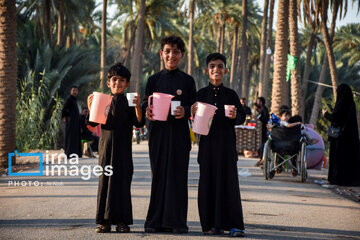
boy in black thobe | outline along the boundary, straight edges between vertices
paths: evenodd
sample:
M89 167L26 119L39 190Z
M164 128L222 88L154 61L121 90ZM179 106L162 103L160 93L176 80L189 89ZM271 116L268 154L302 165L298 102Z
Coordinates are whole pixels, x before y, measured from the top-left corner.
M82 155L81 149L80 128L80 118L79 111L76 98L78 94L78 86L72 86L70 91L70 95L67 99L62 110L62 120L65 124L64 145L65 153L69 159L71 154L77 154L80 158Z
M149 151L152 174L152 182L150 203L145 224L145 232L152 232L171 231L175 233L186 233L188 229L186 224L188 192L187 188L188 174L189 154L191 146L188 122L191 106L195 101L196 90L194 81L192 77L178 69L178 64L184 55L185 47L183 40L176 36L170 36L162 39L160 54L165 64L165 68L161 71L149 77L146 87L143 109L144 111L146 107L146 116L150 120L149 129ZM154 121L152 111L147 105L148 97L155 92L159 92L174 95L173 100L181 101L181 106L176 109L174 117L169 113L167 121Z
M111 225L117 225L116 230L118 232L125 233L130 231L129 225L133 224L131 197L130 189L133 172L132 147L132 138L133 126L142 127L144 123L140 106L140 99L138 95L136 98L136 107L129 107L127 98L124 94L125 89L129 86L130 72L123 66L119 63L111 67L107 75L108 79L107 84L110 89L113 96L106 123L107 124L101 125L101 133L99 147L99 165L105 168L106 164L113 167L113 176L100 175L99 180L97 203L96 223L101 225L97 227L96 232L102 233L111 231ZM88 104L90 109L93 96L92 93L88 98ZM94 126L98 125L90 122L90 125Z
M212 53L207 58L207 67L204 71L209 75L210 81L209 86L201 89L197 93L197 101L207 103L217 107L208 136L201 136L199 145L198 160L200 167L200 175L198 193L198 203L201 226L204 234L211 235L221 234L224 230L229 231L231 236L243 236L244 232L244 227L240 194L238 176L237 162L238 158L236 150L236 138L234 125L243 123L245 119L245 113L237 95L235 91L223 86L223 75L227 73L225 56L218 53ZM224 105L234 105L235 109L230 111L230 117L225 117ZM194 114L196 111L196 103L192 107Z

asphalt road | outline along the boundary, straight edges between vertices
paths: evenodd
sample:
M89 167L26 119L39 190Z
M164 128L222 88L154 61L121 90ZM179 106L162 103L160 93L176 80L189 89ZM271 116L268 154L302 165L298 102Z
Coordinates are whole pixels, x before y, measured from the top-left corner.
M192 147L189 171L189 200L188 219L189 233L184 235L170 234L145 234L143 227L149 202L151 182L151 175L148 154L147 141L139 145L133 144L134 172L132 187L132 195L134 223L131 227L131 233L125 234L114 233L100 234L95 234L95 212L98 177L93 176L88 180L84 180L79 176L64 176L18 177L4 176L0 177L0 239L206 239L229 238L228 234L215 237L204 236L201 231L197 206L197 187L199 175L198 165L196 161L197 153L197 147ZM283 173L276 175L274 179L269 181L264 180L261 169L253 166L257 159L239 158L238 164L239 172L247 167L251 176L239 176L242 202L247 239L356 239L360 239L360 204L342 197L330 190L313 183L314 179L320 179L326 176L326 170L320 171L311 170L309 181L300 184L299 177L292 177L290 173ZM89 165L93 167L97 164L97 159L84 158L80 160L80 165Z

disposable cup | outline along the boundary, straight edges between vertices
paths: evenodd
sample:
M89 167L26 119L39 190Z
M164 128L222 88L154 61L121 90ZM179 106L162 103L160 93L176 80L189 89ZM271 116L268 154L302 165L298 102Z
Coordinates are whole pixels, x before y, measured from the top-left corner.
M175 115L174 111L176 110L178 106L181 106L181 101L171 101L171 115Z

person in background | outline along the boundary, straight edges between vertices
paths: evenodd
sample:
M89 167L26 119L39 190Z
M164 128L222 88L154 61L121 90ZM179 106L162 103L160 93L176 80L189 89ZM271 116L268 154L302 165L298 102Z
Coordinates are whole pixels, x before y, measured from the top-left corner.
M255 107L255 108L258 113L257 117L256 117L262 124L262 133L261 140L262 138L262 143L259 149L258 150L258 155L260 159L255 165L256 166L258 166L262 165L262 161L263 149L265 143L267 139L267 124L269 120L269 113L268 109L265 105L265 98L263 97L259 97L256 102Z
M71 154L76 154L80 157L82 157L81 147L80 130L80 118L79 109L77 104L78 86L72 86L70 91L70 95L67 99L62 110L62 122L65 123L65 139L64 143L65 147L65 153L69 159Z
M243 108L245 112L246 116L250 116L250 118L252 114L251 109L251 108L247 106L246 102L246 98L240 98L240 102L243 107Z
M329 183L344 186L360 186L360 158L359 137L356 112L356 108L351 88L345 84L340 84L337 88L337 97L334 109L331 114L325 110L321 110L324 117L331 122L332 126L338 127L342 130L338 138L333 138L329 136L330 146L328 179Z
M89 110L87 107L83 107L82 110L80 117L80 122L81 136L81 140L87 140L91 141L90 148L91 146L92 151L97 152L98 152L99 137L94 133L89 130L86 123L86 119L88 118L89 114ZM87 149L85 153L85 155L89 156L91 155L89 149Z

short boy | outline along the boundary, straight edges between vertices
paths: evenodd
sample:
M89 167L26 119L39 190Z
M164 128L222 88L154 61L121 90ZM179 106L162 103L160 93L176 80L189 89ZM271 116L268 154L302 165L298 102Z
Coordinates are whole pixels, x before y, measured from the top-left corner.
M205 73L209 75L210 82L208 86L197 91L197 101L214 105L218 108L213 118L209 134L206 136L201 136L199 145L198 162L200 166L200 175L198 193L198 203L201 226L204 234L209 235L215 235L223 233L224 230L229 231L231 236L244 236L244 226L238 176L236 144L235 125L243 123L245 119L245 113L236 92L228 88L223 85L223 77L229 71L226 67L226 60L225 56L219 53L214 53L207 56ZM235 107L230 112L229 117L225 116L224 105L234 105ZM193 112L196 113L196 103L192 108Z
M144 120L142 116L142 111L140 107L140 99L139 94L135 99L136 107L128 107L128 101L124 94L125 89L129 86L131 75L127 68L120 64L116 64L109 69L107 85L110 89L113 97L107 118L106 124L101 125L101 133L99 147L99 165L104 168L107 164L113 167L113 176L100 175L99 180L97 203L96 223L100 225L96 229L96 233L105 233L111 231L111 225L117 225L116 231L122 233L126 233L130 231L129 225L133 224L131 197L130 189L133 172L132 147L132 138L133 126L140 127L144 126ZM91 109L93 95L91 94L88 98L89 109ZM98 124L89 122L91 126L95 126Z
M161 46L160 55L166 67L161 71L149 77L146 87L143 108L144 111L146 107L146 116L150 120L149 129L149 152L152 174L152 182L150 202L145 224L145 232L151 233L156 232L188 233L188 228L186 224L187 214L188 191L187 187L188 177L189 153L191 148L190 135L188 123L191 105L195 102L196 89L193 78L179 69L178 64L183 59L185 51L185 45L182 39L178 36L172 35L161 40ZM167 121L154 121L152 112L148 105L148 97L155 92L170 94L175 96L173 100L180 101L181 105L177 109L174 116L169 113Z

